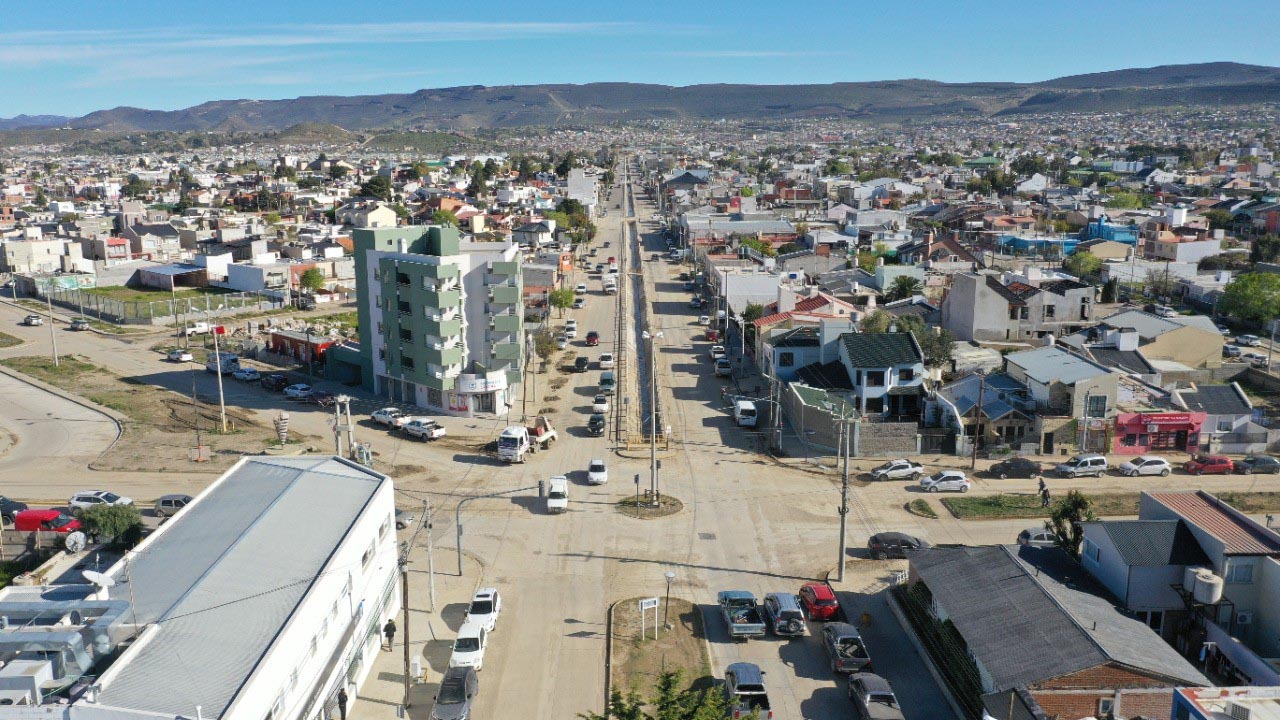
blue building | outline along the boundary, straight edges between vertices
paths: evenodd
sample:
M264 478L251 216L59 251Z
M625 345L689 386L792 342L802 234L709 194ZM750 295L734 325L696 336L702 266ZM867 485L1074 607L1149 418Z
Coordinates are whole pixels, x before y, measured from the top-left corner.
M997 240L1001 254L1036 255L1048 258L1055 258L1064 256L1073 252L1080 239L1074 236L1056 237L1025 238L1009 234L1004 234L997 236Z
M1138 240L1138 227L1134 225L1119 225L1110 223L1108 216L1104 215L1088 224L1080 232L1080 241L1086 241L1096 239L1108 240L1126 244L1136 247Z

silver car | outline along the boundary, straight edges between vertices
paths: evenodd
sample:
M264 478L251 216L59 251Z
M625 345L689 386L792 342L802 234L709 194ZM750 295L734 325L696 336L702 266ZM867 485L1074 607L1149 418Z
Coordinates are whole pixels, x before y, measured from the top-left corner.
M767 623L775 635L780 636L800 637L806 634L806 625L803 612L795 595L788 593L770 593L765 596L762 604Z
M432 720L465 720L470 717L473 700L478 692L478 675L475 667L449 667L443 675L430 716Z
M1171 472L1171 465L1166 459L1156 456L1140 456L1122 463L1118 466L1118 470L1125 476L1132 477L1143 475L1151 475L1168 476Z

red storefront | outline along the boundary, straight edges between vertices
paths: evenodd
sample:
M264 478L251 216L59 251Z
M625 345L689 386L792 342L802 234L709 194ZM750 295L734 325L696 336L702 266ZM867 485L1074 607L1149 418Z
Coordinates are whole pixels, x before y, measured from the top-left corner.
M1205 413L1189 412L1155 412L1151 413L1118 413L1116 420L1116 430L1113 447L1113 453L1136 455L1159 451L1195 453L1199 446L1199 433L1207 417Z

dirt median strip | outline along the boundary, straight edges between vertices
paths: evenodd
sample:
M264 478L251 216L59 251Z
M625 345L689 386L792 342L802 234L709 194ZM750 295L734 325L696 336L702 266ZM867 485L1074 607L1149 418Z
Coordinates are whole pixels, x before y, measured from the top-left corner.
M942 498L941 503L955 518L965 520L988 520L1024 518L1048 518L1053 501L1048 508L1042 506L1040 495L1029 493L1025 494L1003 494L984 496L964 496ZM1226 491L1214 495L1244 513L1268 512L1280 510L1280 492ZM1140 493L1136 492L1110 493L1086 494L1093 503L1093 511L1100 517L1137 516ZM1066 492L1058 492L1055 497L1062 498Z

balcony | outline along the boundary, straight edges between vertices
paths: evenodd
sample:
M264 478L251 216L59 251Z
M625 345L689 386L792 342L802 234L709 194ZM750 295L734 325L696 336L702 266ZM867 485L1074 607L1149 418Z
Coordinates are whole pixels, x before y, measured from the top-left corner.
M444 264L440 265L422 265L424 278L434 280L457 279L460 275L460 271L457 265L451 264Z
M490 324L491 329L497 332L510 333L518 333L522 330L523 324L523 319L519 314L513 313L502 313L492 317Z
M490 288L489 294L491 302L495 304L505 304L507 305L521 303L523 294L521 288L512 286L499 286Z
M454 365L461 365L463 357L463 349L460 347L454 347L437 349L429 346L422 351L422 355L425 362L431 365L443 366Z
M461 293L459 289L437 291L427 290L423 292L424 304L429 307L443 309L458 307L461 303Z
M423 326L426 334L439 337L456 336L461 335L462 329L462 321L455 315L447 319L441 315L433 317L429 315Z
M492 347L492 355L495 359L502 360L518 361L523 356L523 348L521 344L517 342L508 342L506 343L495 343Z
M517 276L521 273L521 263L517 261L494 261L489 264L489 273L496 275Z

